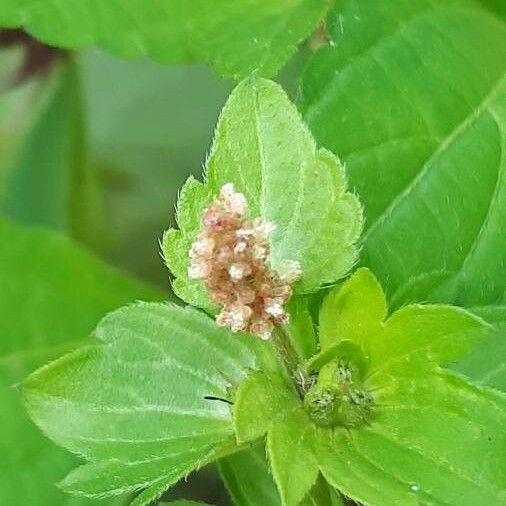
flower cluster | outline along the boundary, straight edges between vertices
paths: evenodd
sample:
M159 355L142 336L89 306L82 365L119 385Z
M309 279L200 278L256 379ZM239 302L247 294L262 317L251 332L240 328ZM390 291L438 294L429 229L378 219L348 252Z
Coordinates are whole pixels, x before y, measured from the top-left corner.
M202 217L202 228L189 252L191 263L188 273L190 278L203 280L212 300L223 307L217 318L217 324L230 328L233 332L246 331L263 339L270 337L275 324L287 324L289 317L284 307L292 293L290 285L300 278L301 272L299 263L294 261L286 261L280 274L273 270L268 263L269 247L269 235L276 226L259 218L248 221L248 205L244 194L235 191L233 184L229 183L223 186L217 200L204 210Z

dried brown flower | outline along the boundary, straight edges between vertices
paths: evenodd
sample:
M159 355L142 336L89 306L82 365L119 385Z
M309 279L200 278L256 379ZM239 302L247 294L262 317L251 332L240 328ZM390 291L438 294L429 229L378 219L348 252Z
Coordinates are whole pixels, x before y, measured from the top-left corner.
M279 273L271 268L268 261L269 251L269 235L276 226L259 218L249 220L247 200L243 194L235 191L233 184L229 183L222 187L219 198L204 210L202 217L202 228L189 252L191 263L188 273L191 278L203 280L212 300L223 307L216 319L218 325L229 327L233 332L246 331L263 339L270 337L275 324L282 325L288 323L289 316L284 307L292 293L290 285L300 278L301 272L299 263L294 261L286 261Z

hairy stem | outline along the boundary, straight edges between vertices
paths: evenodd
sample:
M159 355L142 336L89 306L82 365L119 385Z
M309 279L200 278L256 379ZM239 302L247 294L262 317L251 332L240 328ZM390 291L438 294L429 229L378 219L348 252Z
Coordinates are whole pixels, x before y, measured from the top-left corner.
M305 384L305 372L301 364L299 356L293 345L291 338L285 328L281 326L277 326L274 331L272 337L272 341L275 348L284 365L289 376L294 382L300 396L303 397L304 391L303 385Z

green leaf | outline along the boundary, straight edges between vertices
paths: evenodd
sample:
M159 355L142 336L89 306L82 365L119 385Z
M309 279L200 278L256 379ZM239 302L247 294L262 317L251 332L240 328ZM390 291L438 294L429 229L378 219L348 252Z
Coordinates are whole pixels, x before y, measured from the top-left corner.
M298 260L302 267L302 279L293 287L297 293L311 292L326 284L333 283L347 273L357 258L356 242L361 230L362 218L360 205L356 197L347 192L344 171L336 158L327 151L318 149L295 108L281 88L273 82L253 78L244 81L234 90L222 112L207 165L205 186L191 178L181 192L178 208L179 231L170 231L166 234L163 247L167 263L177 278L174 287L177 293L190 303L209 308L209 301L200 281L187 279L188 251L200 227L199 218L204 207L217 196L222 185L231 181L247 197L252 217L260 216L278 225L272 236L270 261L276 270L285 260Z
M134 504L149 504L160 495L171 485L190 473L195 467L197 463L204 462L210 458L215 458L219 444L212 444L198 449L167 456L139 462L107 461L87 464L78 468L69 474L60 484L60 488L64 491L87 497L98 498L118 495L137 490L140 484L145 484L150 486L145 492L149 493L150 500L137 496ZM157 487L151 488L153 484L158 484L162 468L164 471L162 488ZM138 482L141 476L143 482ZM156 490L155 495L151 493Z
M457 307L438 305L408 305L397 311L386 319L386 303L381 287L373 275L366 269L358 269L342 286L334 288L324 301L320 318L320 328L323 351L342 341L349 341L361 347L370 369L369 375L391 376L393 370L397 374L418 374L439 365L447 364L462 357L471 350L490 329L484 321Z
M172 501L169 503L160 503L161 506L171 506L169 505L176 506L205 506L208 504L206 503L193 501L185 500L178 500L176 501Z
M482 320L459 308L448 306L433 306L411 305L399 310L390 317L385 324L384 331L370 348L375 356L385 358L380 369L403 368L409 367L414 372L424 361L437 364L444 365L457 360L467 354L475 345L481 341L490 329Z
M492 330L483 342L471 352L471 353L458 363L451 366L451 369L463 374L478 384L493 387L506 393L506 324L503 323Z
M8 217L23 225L40 225L66 233L86 243L95 244L101 237L102 231L100 225L104 219L98 219L101 210L99 190L94 172L89 162L86 144L79 70L72 60L58 66L52 74L48 83L44 88L24 140L9 172L1 204L1 208Z
M257 444L252 449L239 452L222 459L219 465L221 475L236 506L254 506L258 505L267 506L279 506L281 501L269 467L263 444ZM327 485L320 475L312 489L299 504L303 506L344 506L343 499L337 491Z
M200 216L205 207L205 202L211 200L208 196L207 189L190 175L180 192L176 217L180 230L170 229L163 235L162 251L167 266L175 277L172 284L173 291L183 300L192 305L206 309L210 312L217 312L217 307L210 300L203 284L198 280L188 278L187 273L190 264L189 251L197 233L200 228Z
M374 401L370 422L348 433L341 430L321 432L316 453L322 472L328 481L349 497L366 504L501 504L504 487L504 463L501 455L506 443L506 433L500 420L505 416L506 398L498 393L469 385L459 378L442 371L438 366L460 358L478 342L482 347L484 334L489 328L483 321L461 309L448 306L430 306L412 305L403 307L383 321L385 304L378 284L370 273L362 268L324 301L324 323L328 329L333 315L339 330L334 336L360 346L369 366L362 386L372 393ZM367 332L357 324L352 324L354 318L367 316L363 310L371 306L371 316L365 321Z
M506 108L505 57L497 49L506 46L506 31L503 17L496 17L479 3L471 0L388 0L380 2L348 0L338 4L331 12L328 25L333 47L324 48L315 54L304 76L302 103L306 119L317 141L344 159L351 182L363 201L367 217L363 261L375 272L396 306L413 301L445 302L466 306L485 305L502 302L506 276L504 220L506 209L505 163L504 149Z
M441 373L425 380L403 380L397 382L397 391L392 395L383 395L379 398L372 424L350 434L340 431L330 432L322 439L318 453L321 469L327 480L346 495L364 504L400 504L407 505L430 504L437 505L456 504L473 506L477 504L498 505L503 504L506 470L503 455L506 442L506 432L504 428L506 399L494 392L471 387L458 378Z
M241 384L236 395L234 406L234 426L237 439L240 443L252 441L261 437L279 420L284 418L293 408L294 390L285 378L276 373L268 373L260 371L249 375Z
M268 433L267 444L272 472L280 493L282 504L288 506L295 506L300 503L309 492L317 479L319 471L319 466L313 453L315 430L308 421L308 416L299 404L298 409L293 410L284 420L274 423Z
M211 4L206 0L196 0L190 3L185 0L173 0L168 4L161 0L127 0L119 4L111 0L107 0L97 9L93 0L87 0L71 3L65 0L29 0L22 3L16 0L0 0L0 27L23 27L30 33L48 44L73 49L80 49L95 44L117 56L132 57L147 54L162 62L179 63L195 61L211 63L218 72L236 79L244 76L255 70L266 76L274 75L294 52L297 44L310 34L326 11L327 3L323 0L284 0L276 2L265 0L218 0Z
M318 474L318 467L312 455L312 449L314 434L311 426L294 389L285 378L273 373L257 372L247 377L239 387L234 406L234 421L237 440L241 442L257 440L267 432L267 445L272 472L279 491L282 505L298 505L308 493L315 482Z
M164 493L174 482L175 477L173 473L170 473L169 475L155 481L149 486L135 497L135 498L130 504L130 506L147 506L158 500Z
M309 302L307 298L303 297L294 297L287 303L287 309L290 316L290 321L285 327L298 354L302 358L308 359L315 354L317 350L317 339L312 318L309 309Z
M470 311L490 323L495 324L499 324L506 323L506 305L501 305L476 306L469 308Z
M257 444L252 449L244 450L224 458L220 460L219 465L220 474L224 481L227 489L236 506L253 506L257 505L268 506L280 506L281 503L277 489L272 477L266 457L264 444Z
M34 420L52 440L92 462L72 473L63 484L66 490L82 495L97 497L128 492L152 486L136 504L145 504L163 493L171 484L207 462L235 449L229 399L233 391L250 370L260 366L265 347L247 335L234 335L218 326L209 318L196 310L169 304L138 303L113 312L104 318L93 334L103 343L79 349L31 375L22 386L29 412Z
M161 294L128 278L102 263L65 238L53 233L36 229L25 229L14 226L2 219L0 223L0 284L2 295L0 299L0 396L2 437L0 443L1 461L0 504L25 504L78 505L91 504L87 500L65 496L54 485L76 463L76 459L44 438L26 416L18 391L11 387L34 369L72 349L87 336L104 313L139 297L150 299L162 298Z
M319 317L319 337L321 350L324 351L343 340L348 339L353 336L354 341L362 341L368 339L371 335L379 332L381 323L386 318L387 308L385 296L381 287L372 273L367 269L358 269L341 287L334 288L323 301Z

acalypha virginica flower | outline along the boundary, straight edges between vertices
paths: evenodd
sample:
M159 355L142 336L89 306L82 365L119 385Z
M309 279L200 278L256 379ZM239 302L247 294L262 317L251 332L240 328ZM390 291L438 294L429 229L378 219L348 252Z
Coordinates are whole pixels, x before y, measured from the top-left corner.
M279 272L271 268L268 261L269 251L269 234L275 229L276 225L261 218L248 219L248 204L244 195L236 190L231 182L222 187L219 196L202 214L202 227L189 252L191 262L188 272L189 278L203 280L213 302L221 305L222 309L216 319L218 325L230 328L233 332L246 331L263 339L269 339L275 324L282 325L288 323L290 317L283 306L292 295L291 285L301 277L301 268L297 261L286 260Z

